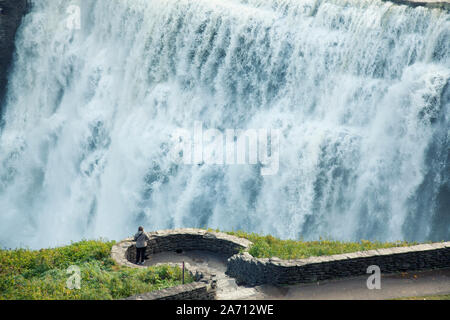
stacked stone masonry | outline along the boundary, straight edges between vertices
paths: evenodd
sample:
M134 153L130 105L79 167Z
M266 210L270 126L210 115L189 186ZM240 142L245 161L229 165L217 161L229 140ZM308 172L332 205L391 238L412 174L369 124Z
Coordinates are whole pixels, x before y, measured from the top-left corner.
M240 252L246 249L251 245L250 241L218 232L213 232L197 229L185 228L187 229L165 230L147 233L149 239L146 250L146 255L180 250L184 251L197 250L203 250L225 254L231 256ZM136 256L136 248L132 238L128 238L115 245L112 250L112 256L119 264L136 267L131 261L134 261Z
M227 267L227 274L235 278L238 283L249 285L272 284L278 285L303 283L358 276L367 274L367 268L372 265L380 267L381 272L386 274L393 273L450 267L450 242L426 244L414 246L382 249L335 255L329 256L313 257L305 259L291 260L282 260L277 258L265 259L258 259L253 257L247 252L233 256L229 259Z
M214 300L215 296L214 291L209 288L207 284L194 282L194 283L168 288L147 293L137 295L124 299L127 300Z
M146 251L148 255L161 252L181 250L185 251L194 250L203 250L226 254L230 256L227 263L227 274L235 278L238 283L252 286L264 284L284 285L320 281L324 280L358 276L367 274L367 268L372 265L378 265L384 274L450 267L450 242L424 244L413 246L382 249L294 260L282 260L277 258L261 259L253 257L247 252L252 243L248 240L216 232L194 229L179 229L147 233L150 239ZM201 299L200 295L210 298L214 297L215 282L214 275L200 272L186 264L187 269L194 277L198 284L181 286L161 294L157 292L138 296L142 298L172 299L175 295L181 299ZM136 249L132 239L127 239L112 247L112 257L118 264L134 267L138 267L130 261L134 261Z
M179 229L175 230L166 230L148 233L147 234L150 240L147 243L146 256L162 252L169 252L198 250L209 251L226 255L230 257L240 252L248 249L251 244L248 240L232 236L222 233L196 229ZM183 285L175 287L135 296L128 298L134 300L211 300L215 299L216 291L216 282L215 275L209 273L205 270L199 270L186 263L185 266L186 270L194 277L195 283ZM132 238L128 238L113 246L111 256L118 264L130 267L137 268L141 267L134 264L136 253L135 243Z

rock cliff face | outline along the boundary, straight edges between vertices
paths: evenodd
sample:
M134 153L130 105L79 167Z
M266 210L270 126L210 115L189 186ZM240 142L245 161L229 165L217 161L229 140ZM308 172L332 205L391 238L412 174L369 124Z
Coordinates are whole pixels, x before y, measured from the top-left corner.
M28 0L0 0L0 116L1 114L7 82L8 70L10 66L14 50L14 41L16 32L21 22L23 15L28 11Z

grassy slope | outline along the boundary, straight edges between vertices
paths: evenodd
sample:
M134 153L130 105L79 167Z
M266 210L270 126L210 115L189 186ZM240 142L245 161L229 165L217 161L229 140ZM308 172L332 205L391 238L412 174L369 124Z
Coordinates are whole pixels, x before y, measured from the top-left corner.
M93 299L100 300L119 299L140 293L147 292L181 284L181 272L180 268L163 267L140 269L129 268L117 266L110 257L110 252L113 242L93 241L83 241L65 247L35 251L27 250L0 250L0 299L20 299L33 300L40 299L51 300L81 299L86 300ZM68 290L66 283L71 274L67 274L67 267L77 265L81 271L81 288L77 290ZM186 282L192 282L191 277Z
M227 234L245 238L253 242L253 245L248 252L253 256L259 258L264 258L277 257L283 259L298 259L316 256L330 255L375 249L413 245L417 243L411 243L399 241L397 242L373 242L366 240L362 240L359 242L347 242L327 240L313 241L289 240L281 240L269 235L263 236L253 233L249 234L242 231L227 232Z

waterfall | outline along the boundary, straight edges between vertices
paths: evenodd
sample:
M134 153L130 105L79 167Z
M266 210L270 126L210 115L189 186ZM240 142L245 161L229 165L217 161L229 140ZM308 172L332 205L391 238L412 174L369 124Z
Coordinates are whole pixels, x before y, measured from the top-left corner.
M30 13L24 19L16 37L16 52L0 129L0 247L47 247L87 238L119 239L131 235L140 224L148 230L184 227L203 227L263 233L285 238L356 240L450 240L450 141L450 15L447 10L399 5L378 0L35 0ZM232 165L183 164L169 157L177 128L192 129L201 122L205 130L279 130L279 169L275 175L261 175L262 164ZM79 25L74 23L71 8L79 8Z

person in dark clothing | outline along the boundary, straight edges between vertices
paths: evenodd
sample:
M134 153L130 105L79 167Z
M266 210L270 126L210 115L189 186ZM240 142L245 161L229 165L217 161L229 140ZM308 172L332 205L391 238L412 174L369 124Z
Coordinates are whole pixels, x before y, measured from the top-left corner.
M144 265L146 247L147 245L147 241L150 239L144 231L144 229L141 225L138 230L138 234L137 232L134 237L134 241L136 241L136 264L140 265Z

